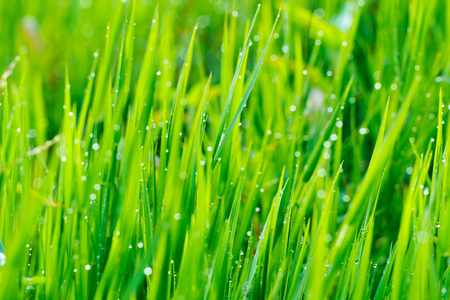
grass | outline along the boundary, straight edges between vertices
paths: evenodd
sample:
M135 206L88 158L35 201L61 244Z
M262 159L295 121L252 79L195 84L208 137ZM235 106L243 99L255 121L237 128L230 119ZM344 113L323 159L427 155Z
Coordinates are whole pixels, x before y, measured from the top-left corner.
M264 299L450 299L450 201L450 171L448 145L450 138L448 95L450 91L450 6L447 1L332 0L232 1L109 1L21 0L16 4L0 0L0 68L5 70L0 81L1 127L0 142L0 299Z

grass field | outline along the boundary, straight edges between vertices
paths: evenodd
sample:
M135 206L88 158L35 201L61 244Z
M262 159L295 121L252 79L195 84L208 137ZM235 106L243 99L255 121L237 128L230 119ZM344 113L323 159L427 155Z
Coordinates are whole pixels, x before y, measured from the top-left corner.
M282 0L278 1L198 0L0 0L0 200L0 299L416 299L450 299L450 201L449 128L450 104L450 2L445 0Z

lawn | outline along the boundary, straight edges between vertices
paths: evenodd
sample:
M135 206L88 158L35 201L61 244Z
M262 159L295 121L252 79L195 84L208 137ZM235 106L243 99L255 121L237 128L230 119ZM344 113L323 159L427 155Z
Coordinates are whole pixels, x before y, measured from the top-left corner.
M450 299L450 201L449 128L450 104L450 2L446 0L245 0L0 0L0 299L396 299Z

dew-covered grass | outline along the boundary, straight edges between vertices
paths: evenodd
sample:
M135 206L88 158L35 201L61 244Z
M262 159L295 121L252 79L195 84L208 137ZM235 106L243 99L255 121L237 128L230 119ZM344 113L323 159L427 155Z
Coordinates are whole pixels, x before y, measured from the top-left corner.
M449 299L450 287L450 168L448 155L450 103L450 3L442 0L285 0L277 1L109 0L0 0L0 189L0 299Z

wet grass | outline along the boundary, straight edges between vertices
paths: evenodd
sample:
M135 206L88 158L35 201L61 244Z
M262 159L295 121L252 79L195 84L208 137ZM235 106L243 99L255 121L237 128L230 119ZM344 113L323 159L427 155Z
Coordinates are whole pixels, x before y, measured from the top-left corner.
M333 1L329 0L303 1L217 1L206 4L201 1L55 1L21 1L16 5L0 0L0 67L5 70L0 82L1 125L0 142L0 299L244 299L449 299L450 282L449 153L449 95L450 5L444 1Z

